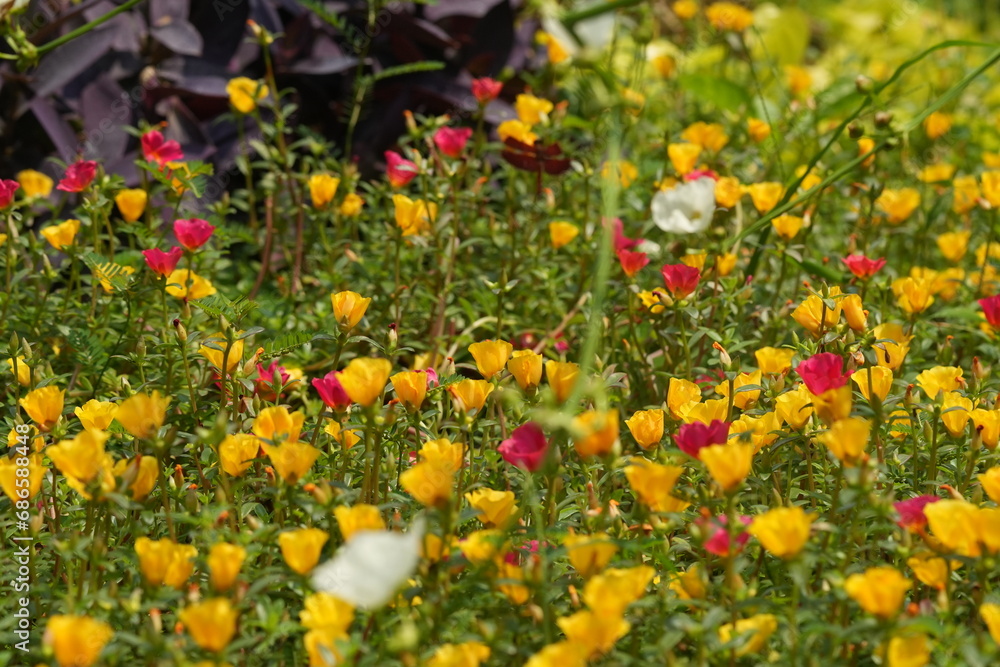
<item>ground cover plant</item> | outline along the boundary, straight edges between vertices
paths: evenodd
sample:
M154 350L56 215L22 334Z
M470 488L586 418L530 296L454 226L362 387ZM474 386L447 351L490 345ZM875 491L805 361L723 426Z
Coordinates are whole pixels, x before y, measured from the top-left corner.
M1000 326L1000 85L1000 47L986 40L991 17L956 6L868 2L794 6L616 1L572 6L526 4L516 22L533 30L525 69L458 74L465 91L448 113L414 107L399 114L403 131L369 177L346 143L296 123L298 91L279 84L270 54L281 36L250 20L242 38L265 55L260 75L229 80L225 118L236 130L236 177L226 179L171 136L171 125L143 120L130 129L137 153L127 172L83 156L0 174L2 407L9 454L0 460L4 662L21 665L433 665L990 665L1000 657L1000 486L997 331ZM305 3L317 21L337 21L338 3ZM373 28L389 5L372 4L366 18ZM376 104L364 91L352 104Z

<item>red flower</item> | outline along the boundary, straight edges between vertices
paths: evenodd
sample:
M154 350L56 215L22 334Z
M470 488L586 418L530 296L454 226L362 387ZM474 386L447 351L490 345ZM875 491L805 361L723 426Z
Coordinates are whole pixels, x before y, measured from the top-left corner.
M618 258L623 269L627 276L632 277L640 270L647 265L650 261L646 253L632 251L623 249L617 252Z
M340 371L331 371L323 378L316 378L312 379L311 383L327 407L336 410L341 410L350 406L352 402L346 391L343 388L338 378Z
M698 422L683 424L679 427L678 432L674 437L675 442L679 448L693 458L699 458L700 450L705 447L718 444L725 444L728 438L730 423L719 420L714 420L708 425Z
M912 531L917 531L927 525L928 521L923 509L928 505L941 499L937 496L925 495L921 495L911 499L894 503L895 510L900 514L900 518L897 522L900 526Z
M8 207L13 201L15 191L20 187L17 181L2 179L4 180L0 180L0 209Z
M183 153L178 142L173 140L165 141L161 132L153 130L142 135L141 140L141 144L144 157L147 161L154 162L161 167L166 163L183 160Z
M851 255L844 258L843 261L850 271L857 277L863 279L869 278L885 266L886 262L885 258L873 259L868 258L863 255Z
M433 135L433 140L438 149L446 155L452 158L459 158L472 134L472 128L458 128L442 127Z
M275 383L275 376L277 373L279 380L278 382L279 388L283 388L289 383L290 377L283 366L279 366L277 360L273 360L269 366L265 368L262 364L257 363L258 376L256 383L256 391L264 400L274 402L277 398L274 387Z
M626 236L623 231L623 224L620 218L616 218L610 222L613 228L614 238L614 248L616 253L626 250L630 250L645 241L641 238L632 239Z
M191 251L195 250L204 245L213 234L215 227L202 219L193 218L186 220L176 220L174 223L174 232L180 244L185 248Z
M522 467L531 472L537 471L541 467L548 449L548 444L540 426L534 422L528 422L512 431L511 437L501 442L497 450L506 462L512 465Z
M730 555L732 544L727 527L727 518L724 514L708 519L702 517L696 520L695 524L703 531L711 531L710 535L703 543L704 548L710 553L722 557ZM736 552L740 551L749 539L750 534L742 530L736 539ZM746 527L753 522L749 516L741 515L738 520Z
M404 158L398 153L391 151L386 151L384 155L386 162L386 174L391 185L396 188L404 186L414 179L418 173L418 166L413 162Z
M474 79L471 86L472 92L481 105L484 105L498 97L503 87L503 83L487 77Z
M700 279L700 269L682 264L675 265L664 265L661 270L667 289L675 299L682 299L693 293L696 289Z
M149 268L154 272L163 276L168 276L176 267L183 253L182 248L174 246L170 251L166 252L156 248L143 251L142 253Z
M851 373L843 373L843 361L841 357L832 353L819 353L800 363L796 369L797 373L801 376L808 390L815 396L819 396L829 390L839 388L848 383Z
M984 312L987 322L993 326L1000 326L1000 295L995 295L978 301Z
M704 169L698 170L696 169L684 175L684 181L694 181L703 178L710 178L715 181L718 181L719 177L715 171L708 169Z
M96 174L97 164L95 161L85 161L81 160L69 166L66 171L64 178L57 185L58 190L69 192L80 192L87 188L94 179Z

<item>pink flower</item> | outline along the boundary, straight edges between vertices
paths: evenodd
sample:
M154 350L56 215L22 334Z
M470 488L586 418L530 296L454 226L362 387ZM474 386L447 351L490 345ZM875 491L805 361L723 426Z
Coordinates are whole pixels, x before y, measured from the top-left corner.
M340 383L338 377L340 371L331 371L325 377L312 379L311 383L327 407L336 410L342 410L350 406L352 401Z
M69 192L80 192L87 188L94 179L96 175L97 163L94 161L85 161L81 160L69 166L66 171L64 178L57 185L58 190Z
M472 128L458 128L442 127L433 135L433 140L438 149L446 155L452 158L459 158L462 154L468 141L472 134Z
M859 254L844 257L843 262L856 277L863 279L869 278L885 266L886 262L885 258L871 259Z
M841 357L832 353L819 353L801 362L796 369L797 373L801 376L808 390L815 396L819 396L829 390L839 388L848 383L851 373L843 373L843 361Z
M258 376L256 383L256 392L266 401L275 401L277 398L274 387L275 383L275 376L277 373L279 387L284 387L289 383L290 377L283 366L279 366L277 360L273 360L269 366L265 368L262 364L257 363Z
M693 458L699 458L700 450L705 447L717 444L725 444L728 438L730 423L719 420L713 420L709 426L697 421L679 426L678 433L673 437L679 448Z
M646 253L632 251L623 249L617 252L618 258L623 270L628 277L632 277L640 270L647 265L650 261Z
M386 174L391 185L396 188L404 186L414 179L418 173L418 166L413 162L404 158L398 153L391 151L386 151L384 155L386 162Z
M143 251L142 253L149 268L154 272L165 277L174 271L183 253L182 248L174 246L170 251L165 252L156 248Z
M710 519L700 518L695 523L704 531L711 531L710 535L704 542L703 547L710 553L722 557L729 556L732 548L732 542L727 529L727 518L724 514ZM740 551L749 539L750 534L742 530L736 538L736 552ZM750 517L744 515L739 517L740 522L745 526L751 525L752 521Z
M141 144L144 157L147 161L154 162L160 167L169 162L174 162L183 160L183 153L178 142L173 140L165 141L161 132L154 130L141 135Z
M674 299L682 299L693 293L696 289L700 279L700 269L682 264L664 265L661 269L665 284Z
M472 83L471 88L473 94L481 105L484 105L498 97L503 87L503 83L487 77L474 79Z
M703 178L709 178L714 181L718 181L719 177L715 171L708 169L702 169L700 170L696 169L684 175L684 181L694 181Z
M987 321L991 326L1000 327L1000 295L995 295L977 301L982 308Z
M19 183L17 181L2 179L4 180L0 180L0 209L8 207L13 201L15 191L20 187Z
M429 389L439 385L439 376L433 368L429 368L425 371L418 371L426 373L427 377L427 388Z
M203 219L192 218L187 220L176 220L174 223L174 232L180 244L188 250L193 251L205 244L212 235L216 228Z
M941 499L939 497L930 495L921 495L911 499L894 503L895 510L900 514L900 518L897 523L908 530L912 531L916 531L927 525L928 520L924 512L925 507L929 504L936 502Z
M623 224L620 218L614 218L611 222L613 228L614 238L614 249L616 253L626 250L630 250L645 241L641 238L632 239L626 236L623 231Z
M544 461L548 448L548 444L540 426L534 422L527 422L513 431L510 438L503 441L498 447L498 451L506 462L533 472L539 469Z

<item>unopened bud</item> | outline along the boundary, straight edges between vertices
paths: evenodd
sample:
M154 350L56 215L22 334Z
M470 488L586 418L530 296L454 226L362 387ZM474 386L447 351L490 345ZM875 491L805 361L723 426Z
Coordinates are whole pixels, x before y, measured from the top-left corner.
M853 139L859 139L863 136L864 132L864 128L860 125L855 123L851 123L848 127L849 136Z
M730 356L726 350L717 342L713 342L713 348L719 352L722 365L728 369L732 364L732 360Z
M978 357L973 358L971 370L974 377L980 380L988 379L991 369L982 365Z
M176 335L179 341L183 343L187 342L188 335L186 329L183 324L179 319L173 319L173 325L175 328Z
M874 83L872 79L864 75L860 75L856 78L855 83L856 89L858 93L866 95L874 91Z
M893 118L893 114L891 112L881 111L875 114L874 119L876 127L883 128L887 127L891 122Z

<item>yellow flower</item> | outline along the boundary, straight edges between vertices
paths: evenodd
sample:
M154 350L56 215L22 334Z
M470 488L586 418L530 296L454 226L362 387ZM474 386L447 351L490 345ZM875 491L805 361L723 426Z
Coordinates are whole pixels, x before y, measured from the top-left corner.
M682 407L682 413L681 418L686 423L700 422L707 425L716 420L725 420L728 409L728 399L711 399L707 400L702 403L690 403Z
M808 92L812 86L812 78L809 70L803 67L795 65L785 65L785 72L787 83L793 96L799 97Z
M102 430L106 430L115 417L118 407L115 403L109 402L103 402L92 399L80 407L75 408L74 413L78 418L85 429Z
M427 388L427 374L419 371L402 371L389 378L398 399L403 405L412 410L418 410L425 399Z
M762 214L766 213L775 207L784 194L784 187L781 183L775 182L765 182L748 185L746 189L757 211Z
M59 665L63 667L90 667L96 664L103 649L115 634L110 625L87 616L69 615L57 615L51 617L47 622L43 640L45 645L51 648Z
M650 449L658 445L663 436L664 428L664 412L660 409L636 411L625 423L636 442L644 449Z
M232 588L238 576L246 556L246 551L242 546L225 543L217 543L211 547L207 561L210 573L210 580L213 589L218 592L223 592Z
M148 196L145 190L139 189L125 189L118 192L115 196L115 202L125 221L131 223L137 221L142 215L148 202Z
M466 413L481 410L487 398L494 390L494 385L486 380L464 379L448 386L448 390L455 402L456 409Z
M148 439L154 436L165 421L166 411L171 399L160 395L159 391L154 391L151 395L143 393L135 394L118 405L115 418L128 432L137 438Z
M874 151L876 145L874 140L868 137L862 137L857 141L858 151L858 157L868 155L862 162L862 167L867 168L871 166L874 162L877 154Z
M756 118L751 118L747 120L748 132L753 142L760 143L767 139L771 133L771 127L767 122Z
M951 366L936 366L918 373L916 383L930 400L936 399L941 392L951 392L964 387L963 372L962 368Z
M328 206L332 201L340 183L340 179L329 174L322 173L311 175L308 180L308 186L313 207L318 209L322 209Z
M350 507L344 506L335 507L334 514L344 540L349 541L358 531L386 530L386 525L378 507L370 504L357 504Z
M228 646L236 632L236 624L239 614L232 606L231 602L225 598L212 598L189 606L179 612L178 617L195 643L204 650L217 653L221 652Z
M955 391L948 391L943 395L941 419L950 435L958 438L964 431L973 409L973 401Z
M955 561L951 563L946 559L936 555L932 552L925 551L917 554L907 560L907 564L914 573L919 581L938 590L943 590L950 576L950 572L960 566L959 562Z
M646 291L639 291L637 295L645 308L651 313L656 314L663 312L665 308L658 292Z
M128 480L127 487L135 501L140 501L146 498L158 482L159 464L155 456L146 455L133 458L118 460L113 469L114 476Z
M799 554L809 539L811 524L814 518L797 506L775 508L755 517L752 524L748 527L748 532L759 540L765 549L774 556L784 559L793 558Z
M556 623L566 636L569 642L576 644L584 648L586 653L592 656L596 656L608 652L621 637L628 633L630 626L623 618L614 616L608 617L589 610L583 610L569 616L557 619Z
M923 128L928 137L933 140L943 136L952 127L952 117L948 114L939 111L935 111L926 117L922 122Z
M935 302L931 281L912 277L905 277L894 280L891 287L901 309L905 312L911 314L919 314Z
M836 420L827 431L816 436L816 440L827 447L845 466L854 466L865 452L870 436L872 424L870 420L858 417Z
M955 213L964 214L976 207L980 194L979 186L975 176L962 176L953 180L953 198L952 209Z
M16 175L16 179L20 185L24 193L25 197L30 198L40 197L44 198L49 196L53 188L54 180L42 173L31 169L21 171Z
M728 276L734 269L737 261L737 255L732 253L726 253L716 257L715 267L718 275L722 277Z
M137 539L135 543L135 550L138 556L140 568L144 579L150 586L166 585L175 588L180 588L191 576L194 566L193 560L197 554L197 549L190 545L180 545L169 539L163 539L155 541L144 536Z
M1000 206L1000 171L988 171L981 174L982 196L990 205L994 209Z
M109 436L102 431L84 430L71 439L64 440L46 449L46 453L59 470L65 475L85 483L94 480L102 470L105 454L105 443Z
M260 442L257 437L249 434L233 434L227 436L219 446L220 465L227 474L236 477L241 477L251 465L252 460L258 456L260 446Z
M772 444L778 437L776 431L780 430L781 424L780 420L775 412L768 412L758 417L753 417L745 414L730 424L730 436L740 433L747 434L743 436L745 442L749 441L753 445L755 454L768 445Z
M618 548L608 535L604 534L587 535L583 534L570 534L564 539L563 543L572 566L582 578L587 579L597 574L604 569L617 552Z
M879 366L885 367L896 370L900 367L909 349L910 336L905 335L901 326L893 323L885 323L874 327L873 332L876 341L873 346Z
M336 442L340 443L344 450L349 450L360 441L360 437L355 430L345 430L339 422L331 420L324 429L324 432L331 436Z
M707 594L707 589L701 572L701 568L698 564L694 564L684 572L679 572L672 577L668 585L669 589L675 593L681 600L704 599Z
M29 386L31 381L31 368L24 362L24 356L19 355L16 360L16 373L18 383L22 386ZM9 358L7 363L13 373L15 369L15 359Z
M364 205L364 200L357 194L352 192L346 195L339 208L339 213L346 217L355 217L359 215Z
M988 497L994 502L1000 504L1000 466L993 466L977 477Z
M501 122L497 127L497 133L502 143L509 138L530 146L537 142L538 136L531 131L531 125L522 122L516 119L512 119Z
M987 627L988 631L994 642L1000 644L1000 605L993 603L983 603L979 609L980 615Z
M262 448L268 456L274 468L278 474L286 483L293 484L300 480L310 469L322 453L317 448L305 443L289 440L278 446L263 444Z
M423 460L401 474L399 480L402 488L424 506L432 507L441 505L447 502L451 497L454 485L454 476L458 469L449 459L435 457Z
M562 362L551 360L545 363L545 371L548 382L555 394L557 401L561 403L566 401L573 389L578 379L579 373L579 365L571 362Z
M723 148L728 142L729 138L725 133L722 125L717 123L707 123L699 121L687 127L681 134L681 138L688 142L699 146L703 149L713 152L717 152Z
M478 369L483 378L490 379L504 368L511 355L513 347L509 342L501 340L486 340L469 345L468 350L475 360Z
M390 360L364 357L359 357L351 360L338 378L343 388L352 401L366 407L370 407L378 400L386 386L392 367Z
M197 300L215 294L216 290L210 281L187 269L176 269L167 276L165 290L169 295L186 300Z
M502 593L514 604L520 606L526 604L530 597L530 589L525 585L518 583L501 583L497 582L497 589ZM520 566L504 561L498 563L496 570L496 576L497 580L503 580L520 582L524 580L524 571Z
M956 169L955 165L944 163L939 163L932 165L927 165L918 172L918 179L925 183L939 183L949 181L953 178Z
M512 353L512 357L507 363L507 369L515 379L518 385L522 390L530 392L536 389L541 380L543 365L543 356L530 350L517 350Z
M323 630L311 630L305 634L303 641L309 658L308 667L336 667L342 663L342 656L341 651L337 644L338 639L343 638Z
M702 396L700 387L696 384L688 380L674 377L669 380L667 396L667 403L671 413L675 419L681 419L686 412L685 407L692 403L697 403L701 401Z
M208 337L199 348L199 353L218 369L222 371L225 361L225 373L230 376L242 363L244 350L244 339L236 339L229 344L224 333L218 332Z
M299 411L290 414L285 406L271 406L260 411L254 421L252 429L254 434L262 440L278 443L290 440L295 441L299 439L305 415Z
M733 177L721 177L716 182L714 191L717 204L721 207L726 208L733 208L740 200L745 192L743 187L739 180Z
M64 406L64 391L53 385L36 388L20 399L19 403L39 429L44 432L48 431L60 420Z
M698 3L694 0L679 0L673 3L672 8L677 17L683 20L691 19L697 14L698 8Z
M942 234L937 237L936 242L943 256L949 261L955 263L959 262L966 254L971 233L970 231L961 231L957 232L950 232Z
M531 126L539 123L552 111L554 107L551 101L528 94L519 94L515 101L515 107L519 120L526 125Z
M569 222L563 221L555 221L548 224L551 244L554 249L558 249L566 245L575 239L579 233L579 228L575 225Z
M758 614L751 617L720 626L718 632L720 640L726 644L735 638L746 637L735 651L737 658L753 653L758 653L764 648L769 638L777 628L777 618L770 614Z
M762 379L762 372L759 370L752 373L739 373L733 380L733 387L735 391L733 398L733 405L741 410L745 410L755 404L759 398L761 391L760 389L749 389L744 391L740 391L742 387L760 386ZM719 394L728 398L730 387L728 381L724 381L715 387L715 391Z
M226 91L229 97L230 104L241 114L250 114L256 109L258 101L266 98L269 92L268 87L261 82L245 77L237 77L230 80L226 86Z
M316 528L305 528L282 532L277 536L282 555L286 563L293 571L304 575L311 571L318 563L323 545L329 540L329 533Z
M697 144L691 143L673 143L668 145L668 156L677 173L681 175L686 175L695 169L702 147Z
M862 395L868 400L872 400L871 395L872 391L879 400L884 402L891 388L893 380L893 374L891 369L885 367L877 366L859 370L852 374L851 379L857 386Z
M531 656L524 667L586 667L588 658L587 648L571 641L560 641L546 646Z
M844 586L846 592L867 612L885 619L893 618L898 612L908 591L913 584L892 566L870 567L863 573L852 574L846 580Z
M822 331L836 326L840 319L842 307L841 299L837 298L841 293L839 287L834 287L829 290L829 297L826 301L818 295L813 294L806 298L792 313L792 318L812 334L818 336ZM827 305L827 301L833 301L833 308Z
M451 466L453 470L458 471L462 466L464 462L464 446L460 443L452 442L445 438L427 441L421 448L418 453L421 461L429 461L446 463Z
M992 451L996 448L1000 439L1000 412L993 410L986 410L978 408L970 412L970 416L973 421L975 430L979 432L983 445Z
M10 500L12 504L19 500L31 500L38 494L47 468L42 464L42 455L33 453L30 457L23 457L19 455L13 457L5 455L0 456L0 487ZM20 459L27 459L29 465L25 466L18 465ZM27 468L27 477L18 474L18 470L23 470ZM23 486L23 479L27 479L27 486Z
M436 203L426 201L421 199L413 200L402 194L393 195L394 215L397 226L401 229L403 236L417 235L430 229L431 223L437 219L438 207Z
M583 597L584 602L592 610L605 618L622 616L628 606L642 597L648 584L654 579L655 571L652 567L642 565L630 568L608 569L588 580L584 588Z
M972 557L980 557L984 551L993 554L1000 550L1000 508L982 508L961 500L944 499L926 506L924 512L933 535L949 550L961 556Z
M460 644L445 644L437 648L430 660L426 663L426 667L479 667L482 662L490 657L491 653L490 648L479 642L467 642ZM552 48L550 43L550 60Z
M754 447L735 440L724 444L711 445L700 449L699 457L706 467L711 477L727 492L732 491L739 487L749 474L752 466L754 451Z
M804 224L804 219L800 217L787 214L784 214L773 219L771 223L775 230L782 239L791 240L800 231Z
M675 484L683 472L683 468L676 466L668 466L654 463L641 458L633 458L625 469L626 476L637 498L653 512L670 513L683 511L690 504L672 495Z
M50 244L55 249L60 250L73 245L81 224L79 220L75 219L70 219L56 225L51 225L42 229L40 233Z
M844 419L850 416L853 396L849 384L836 389L831 389L818 396L812 396L813 408L817 417L828 425L836 421Z
M471 564L483 564L506 552L509 548L503 531L494 529L485 529L471 532L466 539L461 541L458 546L463 555Z
M574 446L578 455L584 458L595 456L606 455L612 451L618 439L619 429L619 417L617 408L605 411L590 410L575 417L573 421L573 427L576 434L574 438Z
M300 621L303 626L312 630L322 630L336 637L346 636L347 631L354 619L354 607L348 603L330 594L320 592L309 595L303 601L304 608L299 615Z
M764 347L755 351L755 358L759 368L762 373L770 375L778 375L783 374L791 368L791 361L797 351L785 348Z
M364 316L372 299L363 297L358 293L351 291L342 291L331 295L331 299L334 317L341 329L346 332L354 328Z
M617 162L605 162L602 166L601 173L601 177L606 180L610 180L616 177L622 188L627 188L638 178L638 168L632 163L625 160L620 160Z
M801 431L809 419L815 412L812 405L814 397L804 385L798 385L795 389L785 392L777 397L775 412L780 419L794 430Z
M538 42L547 47L547 53L549 60L552 64L559 64L569 59L570 55L564 46L553 36L543 31L539 31L536 37Z
M885 189L875 202L876 206L885 213L890 224L899 224L908 219L921 203L921 197L918 190L911 188L904 188L897 190Z
M513 491L500 491L483 488L464 494L471 507L479 511L477 518L486 525L503 527L518 510Z
M908 412L904 409L899 408L891 412L887 420L890 427L890 435L894 438L899 438L909 433L912 426L912 421Z

